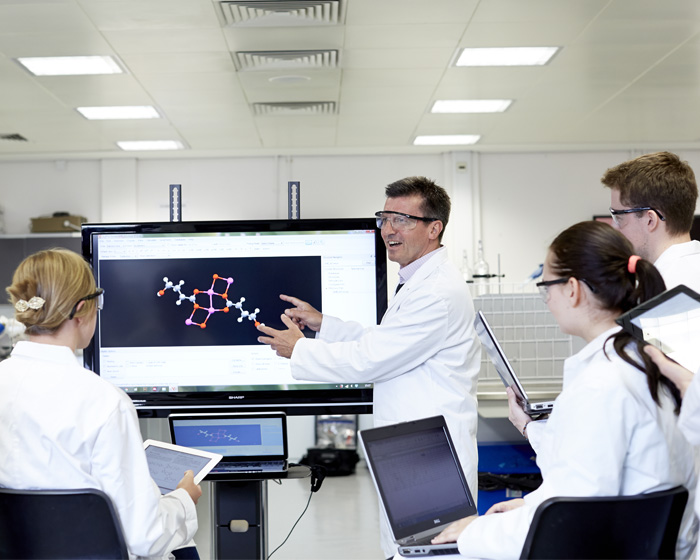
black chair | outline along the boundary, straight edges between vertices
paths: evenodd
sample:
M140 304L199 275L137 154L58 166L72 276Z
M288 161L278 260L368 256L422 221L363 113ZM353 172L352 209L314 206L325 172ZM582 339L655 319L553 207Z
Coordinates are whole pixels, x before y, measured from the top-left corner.
M128 559L128 554L117 512L108 496L102 491L95 489L61 490L17 490L0 488L0 559Z
M521 553L521 559L647 559L674 558L677 538L689 492L682 486L668 490L631 496L599 497L582 498L578 497L557 497L546 500L537 508Z

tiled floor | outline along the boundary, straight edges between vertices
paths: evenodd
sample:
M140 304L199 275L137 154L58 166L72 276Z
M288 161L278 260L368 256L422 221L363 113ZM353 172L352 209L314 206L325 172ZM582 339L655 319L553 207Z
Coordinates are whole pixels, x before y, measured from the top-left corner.
M339 477L326 477L320 490L313 495L308 510L297 526L286 544L273 555L273 560L376 560L384 558L379 545L379 514L375 490L368 470L363 462L358 465L354 475ZM310 484L308 479L286 481L282 484L268 483L269 525L269 545L271 551L283 541L292 526L303 510L310 492Z

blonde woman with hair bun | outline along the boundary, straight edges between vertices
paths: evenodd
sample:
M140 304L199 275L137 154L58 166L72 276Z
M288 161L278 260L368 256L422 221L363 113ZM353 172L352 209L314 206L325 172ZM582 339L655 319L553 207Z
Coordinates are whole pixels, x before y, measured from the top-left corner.
M91 268L78 254L64 249L52 249L29 256L19 265L7 290L18 321L25 325L28 340L18 342L9 358L0 364L0 486L17 489L45 489L98 488L108 494L118 511L131 557L168 558L173 550L175 557L198 557L191 541L197 529L196 504L202 489L194 483L192 471L187 471L176 490L163 496L149 474L135 407L124 392L78 364L75 351L86 347L94 334L97 316L104 294L96 285Z

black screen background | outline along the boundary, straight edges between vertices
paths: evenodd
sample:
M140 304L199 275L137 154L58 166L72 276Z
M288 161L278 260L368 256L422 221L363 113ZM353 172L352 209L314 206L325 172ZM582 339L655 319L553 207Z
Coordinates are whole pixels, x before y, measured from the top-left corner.
M230 258L108 260L100 261L98 282L105 291L104 307L100 314L100 341L102 347L162 347L177 346L258 345L257 337L261 334L246 317L241 324L237 320L241 313L233 306L228 313L221 312L212 314L205 329L185 323L192 311L192 304L186 300L177 306L178 294L169 288L161 298L156 293L164 287L164 276L176 285L183 279L182 292L189 297L195 288L204 291L211 287L213 274L234 279L228 291L228 299L235 303L244 296L243 309L252 312L259 307L257 320L276 329L285 328L279 316L292 305L279 299L280 294L295 296L322 311L321 274L321 256L298 257L252 257ZM226 282L218 279L213 290L220 293L226 289ZM196 299L199 304L209 304L209 296L201 293ZM201 309L192 319L201 323L207 314ZM224 307L224 299L218 298L214 308ZM314 335L305 329L306 336Z

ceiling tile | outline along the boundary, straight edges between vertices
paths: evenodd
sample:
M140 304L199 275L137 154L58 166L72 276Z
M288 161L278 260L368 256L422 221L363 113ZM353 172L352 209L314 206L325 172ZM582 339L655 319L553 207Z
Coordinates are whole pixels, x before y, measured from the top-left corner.
M420 48L443 47L454 48L459 42L467 26L461 23L439 24L420 23L420 24L388 25L350 25L346 28L344 49L365 48L387 49L405 48L415 49Z
M468 22L473 15L475 8L480 3L476 0L432 0L428 2L415 2L403 0L349 0L347 10L346 25L375 24L422 24Z
M213 3L209 0L81 0L81 6L97 28L104 31L115 31L140 29L150 31L156 29L180 30L194 28L211 28L218 27L219 23Z
M417 71L424 68L446 68L454 52L454 49L443 49L434 48L430 49L381 49L377 50L367 49L347 49L342 58L344 68L352 69L361 68L384 68L413 69Z
M175 33L172 29L167 29L108 31L104 33L105 38L118 52L126 54L179 53L224 52L228 50L223 36L217 27L200 29L181 29Z

